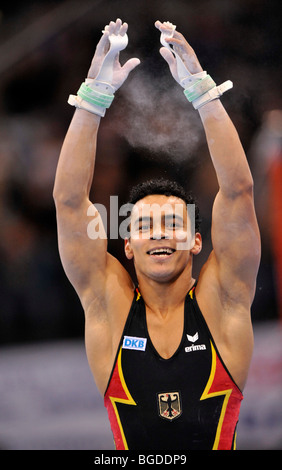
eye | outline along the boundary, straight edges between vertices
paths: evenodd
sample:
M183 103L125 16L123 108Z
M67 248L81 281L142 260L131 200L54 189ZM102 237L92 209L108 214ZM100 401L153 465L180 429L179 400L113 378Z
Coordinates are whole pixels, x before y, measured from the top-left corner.
M167 224L166 222L166 227L169 228L175 228L175 226L176 226L174 222L168 222Z
M143 222L141 223L140 223L139 227L139 231L145 231L150 230L150 226L151 227L149 222Z
M174 220L166 222L166 227L171 229L175 229L182 228L183 226L180 222Z

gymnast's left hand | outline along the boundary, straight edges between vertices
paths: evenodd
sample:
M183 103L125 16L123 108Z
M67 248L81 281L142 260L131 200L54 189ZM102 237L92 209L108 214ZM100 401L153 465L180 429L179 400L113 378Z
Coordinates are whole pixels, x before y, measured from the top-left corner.
M169 38L165 38L167 43L172 45L175 52L179 55L182 60L184 64L191 74L195 74L203 71L195 52L191 46L186 40L182 34L175 30L173 36ZM172 75L175 80L180 84L180 80L177 71L177 64L176 59L172 52L168 49L164 47L160 48L160 53L165 60L168 64ZM155 27L160 30L161 33L166 32L172 31L171 26L165 22L163 23L158 20L155 23Z

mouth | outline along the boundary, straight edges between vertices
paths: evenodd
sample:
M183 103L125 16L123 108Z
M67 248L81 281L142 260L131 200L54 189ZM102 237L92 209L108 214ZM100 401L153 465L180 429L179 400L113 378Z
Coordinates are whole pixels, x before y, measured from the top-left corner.
M170 247L158 247L160 248L155 248L148 251L147 252L148 255L157 259L164 259L169 257L173 255L173 254L176 250Z

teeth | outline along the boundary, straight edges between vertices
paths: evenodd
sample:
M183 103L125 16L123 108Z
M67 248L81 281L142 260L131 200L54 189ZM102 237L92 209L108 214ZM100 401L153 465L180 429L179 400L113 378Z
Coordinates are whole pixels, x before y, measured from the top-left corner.
M160 254L172 254L175 250L168 248L160 248L158 249L157 249L149 251L150 256L151 255Z

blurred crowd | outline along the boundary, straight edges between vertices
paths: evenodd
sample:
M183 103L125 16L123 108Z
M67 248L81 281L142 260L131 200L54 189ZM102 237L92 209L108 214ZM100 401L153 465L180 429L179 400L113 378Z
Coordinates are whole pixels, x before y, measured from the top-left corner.
M67 103L68 94L76 92L86 75L97 42L106 23L118 17L129 23L129 45L121 59L136 55L142 62L138 70L156 82L156 77L170 73L159 53L159 35L153 26L156 19L172 21L189 40L204 67L219 84L228 79L234 81L234 89L224 97L224 103L240 135L254 177L256 205L262 240L262 259L258 276L256 296L252 308L253 322L279 318L281 314L281 254L278 223L281 218L282 191L275 175L281 174L282 148L282 111L280 27L278 1L254 0L220 0L128 1L124 0L86 1L25 1L15 10L12 3L3 6L0 13L1 28L0 37L1 66L0 97L0 344L84 336L83 312L77 296L65 275L58 255L55 211L52 193L57 162L63 140L74 110ZM210 231L212 205L217 189L217 183L203 134L193 148L193 158L173 160L173 156L161 151L152 152L141 146L133 147L118 131L118 123L115 119L115 109L123 109L124 119L127 111L123 98L130 83L129 77L102 122L98 138L97 163L90 200L109 206L110 195L119 195L121 205L126 201L130 186L148 177L163 176L174 178L195 193L200 206L204 249L195 261L195 277L211 250ZM109 251L123 262L134 278L134 273L123 252L123 240L109 240Z

